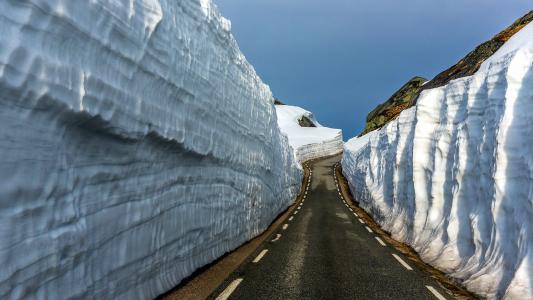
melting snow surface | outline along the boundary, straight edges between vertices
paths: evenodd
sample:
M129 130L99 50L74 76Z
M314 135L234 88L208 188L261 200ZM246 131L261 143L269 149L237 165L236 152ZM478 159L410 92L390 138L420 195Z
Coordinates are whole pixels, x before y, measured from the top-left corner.
M448 85L423 92L416 107L406 110L396 119L380 130L349 141L344 148L343 171L349 180L352 191L363 207L395 238L410 244L421 255L422 259L460 280L473 292L491 299L533 299L533 99L533 24L529 24L513 37L472 76L454 80Z
M299 107L286 105L276 105L276 109L278 118L278 123L281 131L287 135L290 144L295 151L295 155L298 161L302 162L316 158L337 154L343 151L342 130L324 127L320 125L311 113ZM297 121L304 116L310 120L317 127L301 127Z
M151 299L177 285L184 277L262 232L294 199L299 190L302 174L286 138L279 130L271 92L244 58L229 30L229 22L220 16L209 0L53 1L0 1L0 280L0 298L83 299Z

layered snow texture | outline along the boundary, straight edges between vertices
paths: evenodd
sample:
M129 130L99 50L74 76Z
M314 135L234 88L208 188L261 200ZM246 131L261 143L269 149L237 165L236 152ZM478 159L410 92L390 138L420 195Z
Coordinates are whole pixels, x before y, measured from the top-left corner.
M286 105L276 105L279 126L282 132L287 135L289 142L293 149L296 159L300 162L337 154L343 151L342 130L324 127L316 120L312 113L299 107ZM300 127L299 120L304 117L311 121L317 127Z
M455 80L443 87L426 91L420 96L417 106L405 111L395 120L382 129L351 140L346 144L342 164L353 194L360 203L393 237L410 245L419 253L423 260L461 280L468 289L486 298L532 299L533 273L533 38L533 25L529 25L518 33L492 57L484 63L475 75Z
M49 299L150 299L172 288L193 271L262 232L293 200L300 187L301 172L286 138L279 130L271 93L242 55L229 31L230 23L221 17L209 0L143 0L115 1L30 0L0 2L0 202L0 299L28 298Z

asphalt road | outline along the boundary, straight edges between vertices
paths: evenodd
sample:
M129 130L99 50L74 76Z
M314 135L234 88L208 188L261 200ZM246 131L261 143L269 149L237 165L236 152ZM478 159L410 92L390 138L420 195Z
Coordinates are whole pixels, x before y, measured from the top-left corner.
M311 177L307 195L301 203L301 208L296 210L271 237L266 240L247 261L228 277L222 285L212 293L210 299L369 299L445 299L438 296L447 295L437 282L418 269L391 246L378 239L343 201L337 189L334 168L341 156L337 156L316 162L310 165Z

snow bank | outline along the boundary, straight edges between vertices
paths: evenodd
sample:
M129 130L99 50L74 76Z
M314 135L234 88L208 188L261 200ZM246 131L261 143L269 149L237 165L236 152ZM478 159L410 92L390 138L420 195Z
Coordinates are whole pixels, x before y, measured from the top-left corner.
M492 57L486 61L475 75L456 80L443 87L425 91L419 98L417 106L405 111L395 120L380 130L350 141L346 144L342 164L344 173L349 180L352 192L366 210L395 238L412 245L425 261L463 281L468 289L486 298L532 299L533 245L533 27L531 23L518 33Z
M208 0L52 1L0 1L0 217L0 298L29 298L52 299L78 298L99 299L150 299L172 288L193 271L262 232L276 216L292 202L300 186L301 172L285 137L279 131L271 93L242 55L229 31L230 25Z
M275 105L277 113L279 126L282 132L287 135L290 144L294 150L296 159L301 162L321 157L337 154L343 151L342 130L324 127L317 122L312 113L299 107L286 105ZM298 120L304 117L308 118L316 127L300 127Z

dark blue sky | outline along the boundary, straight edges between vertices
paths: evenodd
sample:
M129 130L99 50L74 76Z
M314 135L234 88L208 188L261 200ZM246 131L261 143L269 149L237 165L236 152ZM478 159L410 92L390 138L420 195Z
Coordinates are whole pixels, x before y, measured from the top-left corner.
M364 126L366 114L378 104L385 100L411 77L418 75L430 78L453 64L479 44L488 39L533 8L532 0L297 0L214 0L223 15L232 21L232 31L242 51L264 81L269 84L275 96L288 104L301 106L313 112L324 126L343 128L345 140L358 134Z

